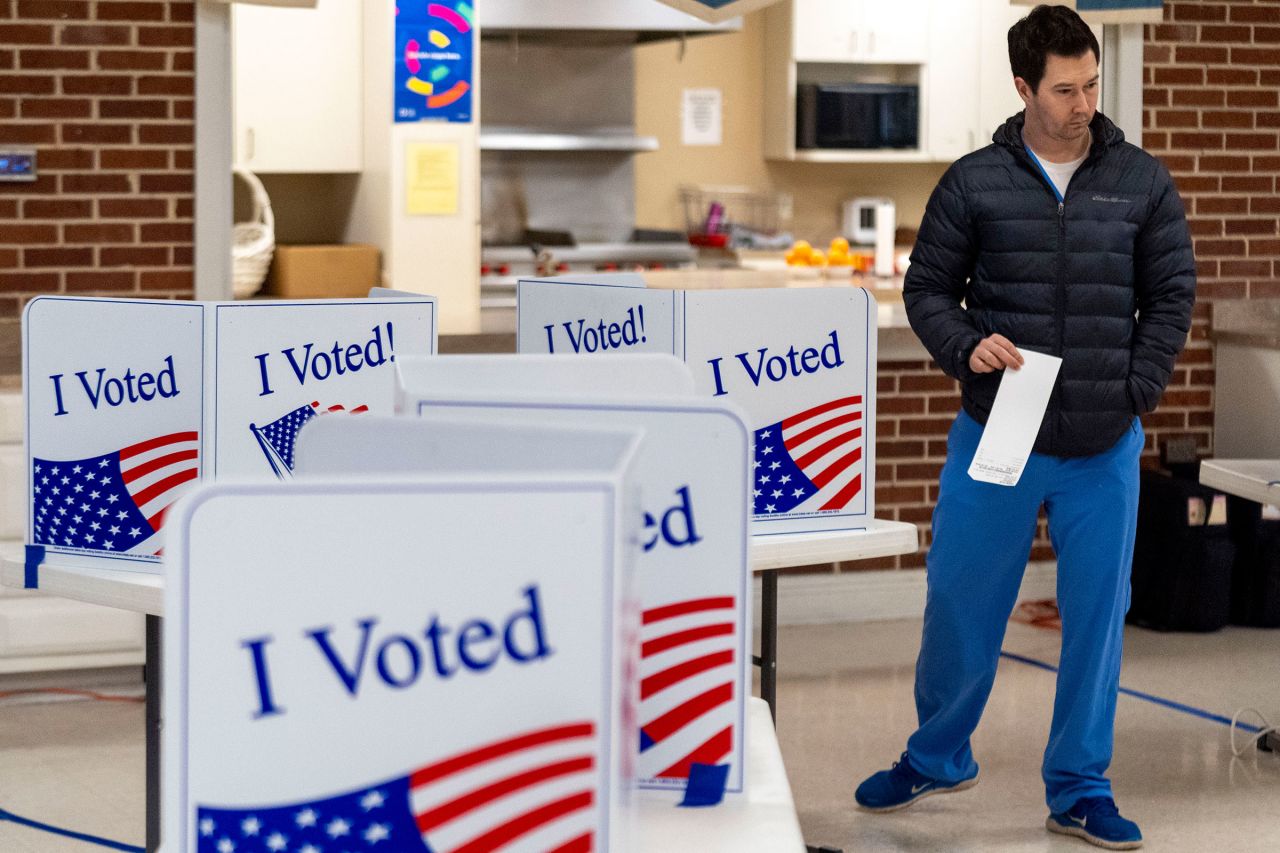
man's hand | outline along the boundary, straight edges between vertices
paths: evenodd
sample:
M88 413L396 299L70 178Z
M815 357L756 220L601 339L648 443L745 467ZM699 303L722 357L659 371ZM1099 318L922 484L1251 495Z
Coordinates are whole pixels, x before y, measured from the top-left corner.
M1008 367L1017 370L1023 365L1024 359L1011 342L1000 334L994 334L979 342L969 357L969 368L979 374L988 373Z

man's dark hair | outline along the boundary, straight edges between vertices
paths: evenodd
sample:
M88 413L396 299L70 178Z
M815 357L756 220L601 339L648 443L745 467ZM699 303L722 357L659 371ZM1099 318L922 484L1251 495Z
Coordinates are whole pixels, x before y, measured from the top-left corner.
M1091 29L1072 8L1056 5L1038 5L1027 16L1013 25L1008 32L1008 50L1013 76L1023 78L1035 93L1043 77L1049 53L1071 59L1092 50L1096 60L1100 58L1099 44Z

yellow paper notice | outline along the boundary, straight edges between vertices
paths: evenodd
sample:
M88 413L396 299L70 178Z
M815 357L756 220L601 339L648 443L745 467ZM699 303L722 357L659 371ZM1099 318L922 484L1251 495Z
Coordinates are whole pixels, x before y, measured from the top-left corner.
M459 207L460 157L459 145L451 143L408 143L405 149L406 201L408 215L457 215Z

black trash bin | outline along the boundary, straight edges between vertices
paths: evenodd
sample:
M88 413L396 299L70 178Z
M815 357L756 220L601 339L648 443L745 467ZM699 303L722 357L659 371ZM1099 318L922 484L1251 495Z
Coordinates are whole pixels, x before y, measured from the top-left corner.
M1132 575L1132 600L1127 622L1160 631L1210 632L1221 628L1230 622L1233 567L1236 551L1228 523L1229 509L1224 495L1193 480L1154 471L1143 471Z

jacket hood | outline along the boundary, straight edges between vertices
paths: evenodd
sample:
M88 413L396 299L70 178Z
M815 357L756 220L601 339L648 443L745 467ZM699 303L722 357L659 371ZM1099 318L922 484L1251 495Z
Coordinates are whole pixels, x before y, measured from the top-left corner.
M1123 142L1125 138L1122 130L1117 126L1100 111L1096 111L1090 126L1094 142L1092 150L1116 146ZM993 135L992 139L994 143L1019 150L1024 148L1022 133L1025 122L1025 109L1009 118Z

